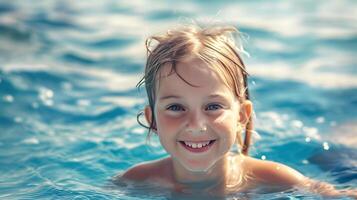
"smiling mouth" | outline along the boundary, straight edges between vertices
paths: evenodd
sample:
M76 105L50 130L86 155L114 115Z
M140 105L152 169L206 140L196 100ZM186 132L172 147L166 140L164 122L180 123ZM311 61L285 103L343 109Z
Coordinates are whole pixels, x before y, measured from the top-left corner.
M215 143L216 140L207 140L209 141L195 142L183 141L179 141L180 144L186 149L191 152L198 153L204 152L209 150L211 146Z

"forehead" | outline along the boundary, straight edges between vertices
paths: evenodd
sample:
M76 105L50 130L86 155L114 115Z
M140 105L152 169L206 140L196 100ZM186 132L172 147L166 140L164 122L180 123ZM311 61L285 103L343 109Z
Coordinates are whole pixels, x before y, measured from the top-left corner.
M175 72L171 64L165 64L160 70L157 77L156 91L158 96L163 95L167 93L184 93L189 90L197 93L194 94L209 93L219 93L234 98L233 92L231 90L223 80L217 75L217 71L214 70L201 60L197 58L190 58L182 61L176 64L176 70Z

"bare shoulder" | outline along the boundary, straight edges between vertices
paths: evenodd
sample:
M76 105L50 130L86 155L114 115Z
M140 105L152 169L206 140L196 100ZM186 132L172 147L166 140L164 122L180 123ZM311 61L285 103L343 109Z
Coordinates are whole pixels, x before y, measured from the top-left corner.
M283 186L291 186L304 184L307 180L307 178L297 171L283 164L271 161L261 160L249 157L246 157L245 161L246 163L246 167L254 178L259 182L264 183L268 183L272 185Z
M248 170L255 182L274 187L275 186L279 186L280 188L289 187L293 187L297 186L298 188L305 189L312 192L321 194L325 196L336 197L345 196L349 196L355 198L357 197L357 189L337 190L334 187L334 186L328 183L314 180L306 177L297 171L283 164L271 161L261 160L249 157L245 157L244 163L245 163L244 169Z
M135 181L144 181L150 179L161 177L162 178L166 177L169 165L169 158L166 158L162 159L149 162L141 163L130 168L122 174L118 174L117 178Z

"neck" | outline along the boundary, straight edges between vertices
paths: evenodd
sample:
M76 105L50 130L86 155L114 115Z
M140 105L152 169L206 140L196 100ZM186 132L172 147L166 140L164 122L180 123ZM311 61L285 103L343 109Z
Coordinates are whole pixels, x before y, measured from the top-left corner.
M210 168L206 171L202 171L198 172L188 170L182 166L179 162L174 159L172 160L173 168L173 177L176 182L184 186L187 186L191 188L206 188L227 186L232 184L231 182L237 180L232 180L236 175L241 173L240 166L241 161L243 160L243 156L237 155L239 156L232 156L231 153L228 153L219 160Z

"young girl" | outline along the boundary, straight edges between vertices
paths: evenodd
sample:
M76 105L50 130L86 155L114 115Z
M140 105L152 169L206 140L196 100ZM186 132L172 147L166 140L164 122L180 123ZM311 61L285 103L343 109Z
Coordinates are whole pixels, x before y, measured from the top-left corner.
M145 84L149 104L145 109L144 113L149 126L149 132L157 134L163 147L168 152L169 157L159 160L140 164L131 168L119 177L121 179L135 181L146 181L168 187L176 191L189 191L197 187L213 194L225 194L233 192L243 192L262 187L274 190L283 190L294 187L301 187L327 195L356 194L351 191L336 191L333 186L311 180L291 168L279 163L256 159L248 156L253 125L252 118L253 106L250 100L247 82L247 72L244 64L239 54L232 35L238 32L234 27L213 27L204 29L193 26L189 26L169 31L166 34L152 37L147 40L148 57L145 70L145 75L138 85ZM235 144L239 145L237 154L230 151ZM150 49L152 40L158 42L154 48Z

